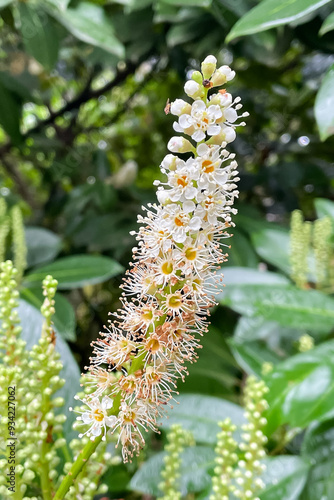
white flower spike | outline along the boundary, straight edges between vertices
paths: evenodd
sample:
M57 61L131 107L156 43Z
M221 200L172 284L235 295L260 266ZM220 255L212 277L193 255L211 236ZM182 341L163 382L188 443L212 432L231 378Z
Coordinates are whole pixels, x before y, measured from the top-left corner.
M171 104L170 111L179 118L174 124L174 130L186 136L173 136L168 143L169 154L162 160L161 169L166 178L164 182L156 181L158 203L142 207L146 215L138 217L139 230L130 234L136 235L137 245L133 250L133 261L122 286L122 308L115 315L116 319L94 344L89 377L89 386L97 388L86 402L90 409L81 412L80 422L89 426L86 434L92 437L107 433L108 426L113 433L117 430L124 460L138 452L144 441L145 432L149 429L156 430L157 420L175 395L177 379L183 379L187 373L186 362L196 362L200 336L207 332L209 310L214 304L215 287L212 278L217 266L226 260L223 239L230 235L225 230L233 225L232 218L236 211L233 206L237 194L238 173L234 156L223 148L235 139L235 127L240 125L238 111L241 107L239 98L234 99L223 88L214 94L211 89L232 79L235 73L225 65L216 70L216 57L210 55L201 63L202 74L196 70L185 86L185 93L193 99L192 105L179 98ZM187 154L181 158L178 153Z

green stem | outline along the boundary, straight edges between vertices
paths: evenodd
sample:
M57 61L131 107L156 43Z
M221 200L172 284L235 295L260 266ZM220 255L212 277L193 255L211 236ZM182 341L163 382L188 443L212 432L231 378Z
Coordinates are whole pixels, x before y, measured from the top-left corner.
M43 441L41 448L41 460L42 458L41 464L40 477L41 481L42 495L44 500L52 500L51 488L51 481L49 477L49 467L47 462L45 458L45 456L47 452L47 443Z
M68 491L75 481L75 480L87 462L90 457L94 452L101 441L103 436L102 432L100 435L96 437L93 442L90 440L79 454L76 460L73 464L70 470L61 483L53 499L54 500L63 500Z
M67 443L61 447L61 450L65 459L66 462L72 462L72 457L68 447ZM65 438L64 437L64 435L62 433L58 433L57 435L57 439Z

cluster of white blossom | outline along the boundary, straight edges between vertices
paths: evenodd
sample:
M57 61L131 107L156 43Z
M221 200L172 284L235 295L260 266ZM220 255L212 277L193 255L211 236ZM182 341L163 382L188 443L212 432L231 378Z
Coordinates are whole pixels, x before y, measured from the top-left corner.
M245 124L239 122L240 97L235 99L223 89L215 93L210 89L220 86L233 79L234 73L227 65L216 69L216 57L208 56L202 63L201 72L195 71L185 85L185 93L194 100L192 105L179 98L170 105L170 112L179 118L174 124L174 130L192 138L176 136L169 141L168 148L172 153L190 153L188 160L169 153L162 161L161 170L166 176L166 183L156 181L158 204L150 204L145 210L145 216L139 216L140 229L136 234L138 245L133 250L133 261L123 284L122 309L116 313L116 319L94 344L94 351L88 376L90 385L95 391L83 401L88 407L78 419L88 428L85 433L92 438L117 429L125 460L140 448L144 441L144 433L149 428L156 430L157 420L176 392L177 378L183 379L187 371L185 363L196 360L196 350L200 346L198 337L207 331L209 308L215 304L212 277L215 267L226 260L221 239L228 236L226 229L232 225L231 216L237 212L232 206L238 194L236 183L239 179L234 155L225 150L226 145L235 139L235 126Z

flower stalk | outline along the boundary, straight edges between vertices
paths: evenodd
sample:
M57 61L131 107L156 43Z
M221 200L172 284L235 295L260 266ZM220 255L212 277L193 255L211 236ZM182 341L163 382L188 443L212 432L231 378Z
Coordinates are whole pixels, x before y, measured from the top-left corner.
M233 225L232 216L237 212L233 207L234 200L238 195L237 185L238 177L235 155L228 152L224 147L235 139L235 127L245 124L238 119L249 114L237 115L242 106L239 98L234 99L225 89L214 89L233 79L235 74L227 65L217 69L215 56L208 56L202 63L202 72L195 71L185 85L185 92L192 99L192 103L177 98L170 106L170 112L177 117L173 126L175 131L182 134L171 138L167 146L170 152L161 162L161 170L167 182L156 181L158 202L144 207L145 215L138 217L139 231L130 233L136 236L138 246L133 249L133 261L122 286L122 308L114 314L115 319L93 344L93 352L85 383L90 393L82 401L86 409L74 410L81 414L77 419L84 428L83 435L91 438L93 444L86 446L80 455L56 494L56 500L62 497L85 459L95 450L97 441L104 441L107 433L118 432L118 442L122 447L123 461L130 459L145 443L144 435L150 429L157 432L157 421L177 393L176 386L178 379L183 379L187 373L186 363L196 361L200 336L208 330L209 309L214 305L218 286L212 280L216 270L227 258L222 240L230 236L226 230ZM181 153L188 153L188 159L180 158Z

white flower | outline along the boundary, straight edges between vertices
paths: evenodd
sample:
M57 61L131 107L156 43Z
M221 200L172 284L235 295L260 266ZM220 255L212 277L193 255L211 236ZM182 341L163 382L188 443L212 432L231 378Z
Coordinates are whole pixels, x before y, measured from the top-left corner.
M217 69L213 75L211 79L213 86L220 86L224 84L228 81L231 81L235 76L235 72L231 70L230 66L224 65Z
M173 240L177 243L183 243L186 239L188 231L198 231L201 226L201 219L198 217L191 217L190 213L195 209L195 204L191 201L185 201L182 206L175 204L171 204L166 206L161 219L161 226L167 229L171 233Z
M185 92L188 96L193 98L194 99L200 97L203 92L202 88L201 88L200 84L193 80L189 80L185 83L184 90Z
M82 422L82 424L90 425L89 429L84 433L79 435L79 437L86 435L93 440L103 432L104 434L102 439L105 440L106 438L107 427L114 427L117 421L116 416L108 416L108 410L112 408L114 402L107 396L103 396L102 401L97 397L95 397L91 400L86 399L81 401L89 407L89 410L83 411L77 411L82 414L76 419Z
M191 108L191 105L182 99L176 99L175 101L171 103L171 109L170 107L171 114L178 116L182 115L181 114L190 112Z
M168 141L167 148L172 152L176 152L183 153L192 151L193 147L191 143L183 137L175 136Z
M203 101L197 100L192 105L191 114L183 114L179 117L179 121L173 127L178 131L184 133L187 129L191 129L190 133L193 140L200 142L206 138L205 131L210 135L215 135L219 134L221 130L220 126L216 124L216 120L222 117L222 111L218 105L209 105L208 108Z

